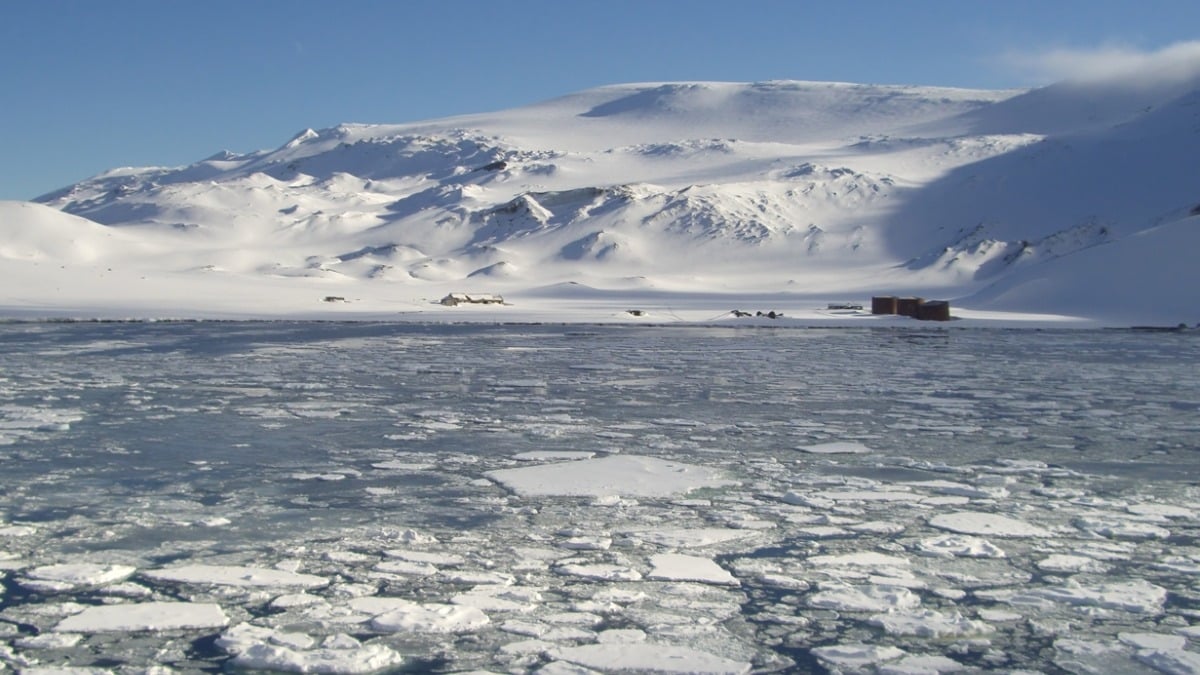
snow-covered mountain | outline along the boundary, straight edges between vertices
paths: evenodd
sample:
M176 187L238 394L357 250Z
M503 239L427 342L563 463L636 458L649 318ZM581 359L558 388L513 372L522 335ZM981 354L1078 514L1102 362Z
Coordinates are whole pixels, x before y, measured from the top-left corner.
M727 307L737 298L862 298L875 292L946 297L967 308L1046 312L1116 322L1200 321L1200 273L1187 259L1200 240L1200 66L1191 76L1153 80L1065 83L1026 92L800 82L639 84L604 87L513 110L400 125L351 125L301 132L276 150L239 154L223 152L185 167L116 169L27 203L0 204L1 307L35 314L40 309L201 315L215 311L270 316L311 307L325 297L346 298L357 310L383 312L421 307L450 290L500 293L533 301L562 291L620 298L711 298L713 307Z

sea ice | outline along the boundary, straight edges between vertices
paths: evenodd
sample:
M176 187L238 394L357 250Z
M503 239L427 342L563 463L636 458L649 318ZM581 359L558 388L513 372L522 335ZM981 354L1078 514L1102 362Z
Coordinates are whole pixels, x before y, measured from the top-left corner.
M471 632L477 630L490 622L489 617L476 607L449 604L427 603L401 607L375 617L371 622L371 626L376 630L387 632L456 633Z
M929 520L930 525L937 528L965 534L1020 538L1027 537L1043 538L1052 536L1051 532L1041 527L1012 518L992 513L978 512L955 512L953 513L936 515Z
M754 530L729 528L664 528L653 530L635 530L624 533L645 542L669 548L697 548L758 536Z
M985 622L968 619L957 612L946 614L932 609L918 609L877 614L870 617L869 623L881 627L887 634L931 638L958 637L994 632L994 628Z
M719 487L737 484L713 468L643 456L621 454L595 459L491 471L484 474L522 496L577 496L596 497L612 495L642 497L662 497L685 493L703 487Z
M1021 589L993 589L976 591L975 595L980 598L1021 605L1026 604L1049 606L1056 604L1113 609L1142 614L1160 614L1167 597L1167 591L1161 587L1141 579L1084 585L1072 577L1064 585Z
M656 580L693 581L702 583L722 585L739 585L739 581L726 570L708 558L679 554L666 553L652 556L650 562L653 568L646 578Z
M560 574L594 580L605 581L638 581L643 578L641 573L628 567L620 565L600 563L590 564L581 564L569 563L553 567L554 571Z
M687 647L647 643L601 643L553 649L549 654L554 658L604 672L637 672L688 675L740 675L751 671L751 664L734 660Z
M313 641L304 635L298 636L248 624L240 624L225 631L216 641L217 646L234 656L232 664L246 669L306 673L333 673L344 675L376 672L403 664L403 656L386 645L378 644L363 644L349 635L332 635L317 647L312 647Z
M908 567L911 563L910 559L867 551L835 555L826 555L810 556L805 560L809 563L814 565L842 567L846 566L875 568L882 567Z
M984 538L950 534L920 540L916 545L917 552L925 555L943 557L992 558L1005 558L1006 552Z
M1038 568L1044 571L1059 573L1068 573L1072 574L1085 572L1103 574L1109 570L1110 566L1092 558L1079 555L1065 554L1053 554L1036 562Z
M905 587L872 585L851 585L840 583L820 584L819 590L808 597L807 604L815 608L852 612L885 612L915 608L921 604L920 596Z
M129 632L222 627L228 623L228 619L219 605L208 603L168 602L150 602L92 606L59 622L53 629L57 632L94 633L99 632Z
M73 588L79 586L97 586L120 581L132 575L137 569L131 566L110 564L78 563L69 563L36 567L25 572L27 578L39 581L57 582L64 584L66 588Z
M179 567L146 571L141 574L152 580L179 583L253 587L288 587L317 588L327 586L329 581L322 577L266 568L214 565L185 565Z
M594 457L595 453L591 451L547 450L544 450L522 452L514 455L513 459L520 461L535 461L539 462L569 460L589 459Z
M812 654L821 661L837 667L843 667L855 669L861 669L900 659L906 655L905 651L893 646L878 646L862 644L842 644L815 648L811 650Z
M834 454L868 454L875 451L865 445L857 442L841 441L798 446L797 449L807 453L831 455Z
M966 670L964 665L948 657L939 655L908 655L898 661L881 664L878 668L878 675L939 675L943 673L954 673ZM1033 673L1024 674L1019 671L1010 671L1008 675L1037 675Z

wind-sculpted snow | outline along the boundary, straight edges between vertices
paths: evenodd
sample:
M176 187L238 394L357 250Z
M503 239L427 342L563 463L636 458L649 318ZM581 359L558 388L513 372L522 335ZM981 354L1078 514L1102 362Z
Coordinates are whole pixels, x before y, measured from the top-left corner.
M242 154L223 152L185 167L119 168L45 196L39 202L91 221L50 220L29 209L0 208L0 280L24 293L0 302L5 312L153 316L313 316L331 311L382 314L404 305L408 313L452 292L520 293L570 281L619 292L637 283L681 296L708 296L705 313L728 309L724 293L807 293L820 300L881 294L968 299L976 308L1019 312L1025 305L1051 317L1080 317L1115 325L1193 323L1180 308L1195 305L1195 266L1129 295L1084 293L1071 280L1105 273L1094 247L1135 266L1151 265L1155 251L1136 235L1189 218L1198 204L1190 168L1199 150L1192 80L1152 78L1048 86L1028 93L810 82L654 83L601 87L518 109L409 124L349 124L301 132L278 148ZM1039 281L1070 292L1006 292ZM1137 301L1138 294L1174 299L1161 309ZM318 305L326 297L344 298L340 305Z
M662 672L667 673L1192 672L1199 661L1195 582L1200 572L1198 467L1200 385L1196 336L1187 332L507 326L312 322L0 323L0 588L0 669L35 672L127 670L325 672Z

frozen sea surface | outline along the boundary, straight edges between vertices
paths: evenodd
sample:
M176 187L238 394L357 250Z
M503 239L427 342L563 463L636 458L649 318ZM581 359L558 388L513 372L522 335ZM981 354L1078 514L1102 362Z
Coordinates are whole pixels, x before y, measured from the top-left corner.
M438 326L350 323L18 323L0 325L0 671L118 673L225 671L587 673L878 672L1200 673L1200 352L1195 332L688 328L670 327Z

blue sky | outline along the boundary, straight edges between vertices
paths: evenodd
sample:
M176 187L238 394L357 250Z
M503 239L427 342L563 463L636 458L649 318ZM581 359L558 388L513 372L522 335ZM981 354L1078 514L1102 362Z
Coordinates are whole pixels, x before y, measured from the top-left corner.
M797 79L988 88L1036 86L1081 69L1147 54L1200 37L1200 3L1195 0L856 0L852 2L793 0L345 0L340 2L301 0L9 0L0 4L0 199L29 199L113 167L188 164L224 149L240 152L276 147L305 127L323 128L342 122L397 123L513 107L600 85L640 81Z

